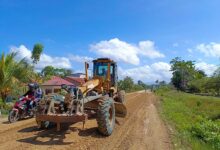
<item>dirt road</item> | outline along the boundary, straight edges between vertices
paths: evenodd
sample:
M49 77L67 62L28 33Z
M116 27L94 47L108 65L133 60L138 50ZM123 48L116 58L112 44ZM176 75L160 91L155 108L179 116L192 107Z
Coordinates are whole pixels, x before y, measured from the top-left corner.
M167 150L171 149L170 139L167 130L165 126L159 117L155 106L155 102L156 98L153 94L149 93L138 92L126 95L126 105L128 110L128 114L126 118L117 118L116 122L116 126L114 131L112 135L108 137L101 136L97 131L97 125L95 119L88 120L84 130L82 130L82 125L83 124L79 123L69 126L62 125L62 130L57 133L56 128L54 128L47 130L38 130L34 119L24 120L13 124L9 124L5 122L0 123L0 150L23 149L53 149L57 150L80 149L87 149L110 150L114 149L149 150Z

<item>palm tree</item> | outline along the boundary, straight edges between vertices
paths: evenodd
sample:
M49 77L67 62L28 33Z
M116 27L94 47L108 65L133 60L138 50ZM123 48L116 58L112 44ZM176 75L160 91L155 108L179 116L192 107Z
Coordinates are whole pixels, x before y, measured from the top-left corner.
M13 89L13 85L22 83L26 83L30 81L33 74L33 67L29 65L25 59L23 59L19 61L15 61L15 59L16 53L11 53L7 55L6 55L3 53L2 52L0 59L0 95L4 103L5 101L5 100L10 91Z

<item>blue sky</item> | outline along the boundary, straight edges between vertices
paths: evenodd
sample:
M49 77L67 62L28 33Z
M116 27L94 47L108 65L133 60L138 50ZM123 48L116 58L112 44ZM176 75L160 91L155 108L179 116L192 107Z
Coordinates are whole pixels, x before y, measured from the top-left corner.
M216 68L219 63L220 51L220 8L220 1L216 0L187 0L163 0L159 1L149 0L122 0L118 1L114 0L82 0L78 1L66 0L61 1L55 0L44 0L31 1L25 0L21 1L15 0L0 0L0 51L6 52L17 51L21 53L19 57L29 57L29 52L38 41L44 45L44 55L38 67L39 70L46 65L53 65L59 67L64 67L71 68L76 71L83 70L82 60L90 60L102 56L109 57L118 61L119 63L120 76L123 77L127 75L149 82L155 81L155 79L164 80L168 81L170 76L169 67L169 61L176 56L180 56L184 59L196 60L198 68L205 70L210 75Z

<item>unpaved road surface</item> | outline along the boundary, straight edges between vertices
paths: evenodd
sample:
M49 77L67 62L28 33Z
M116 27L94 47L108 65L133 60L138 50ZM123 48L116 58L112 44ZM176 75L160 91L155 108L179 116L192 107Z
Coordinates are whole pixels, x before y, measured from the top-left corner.
M105 137L99 134L97 130L97 125L95 119L91 119L86 122L85 128L86 129L82 130L82 123L74 124L70 126L65 125L61 125L62 130L57 133L56 128L54 128L47 130L38 130L34 119L23 120L13 124L10 124L6 121L0 122L0 150L7 150L34 149L38 150L45 149L65 150L86 149L109 150L116 149L125 150L123 149L140 150L167 150L171 149L171 144L168 132L166 127L159 117L158 113L156 109L155 104L156 99L154 95L150 93L138 92L126 95L126 105L128 110L128 114L126 118L117 118L115 130L111 136Z

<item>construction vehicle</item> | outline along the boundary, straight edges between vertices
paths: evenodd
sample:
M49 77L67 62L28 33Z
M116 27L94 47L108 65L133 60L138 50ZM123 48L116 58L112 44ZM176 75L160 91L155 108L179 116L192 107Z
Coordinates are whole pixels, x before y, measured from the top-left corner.
M37 110L36 121L39 127L43 128L48 126L52 122L57 124L57 129L59 132L61 123L70 123L83 122L83 128L86 121L91 114L96 117L99 132L104 135L108 136L112 134L115 124L115 117L126 117L127 111L125 105L125 91L119 91L117 84L118 79L117 70L117 63L110 59L106 58L100 58L93 61L93 76L90 80L88 73L89 64L85 61L85 83L78 87L69 87L65 85L62 85L62 89L65 89L67 92L63 101L56 100L56 96L52 95L47 96L41 100Z

